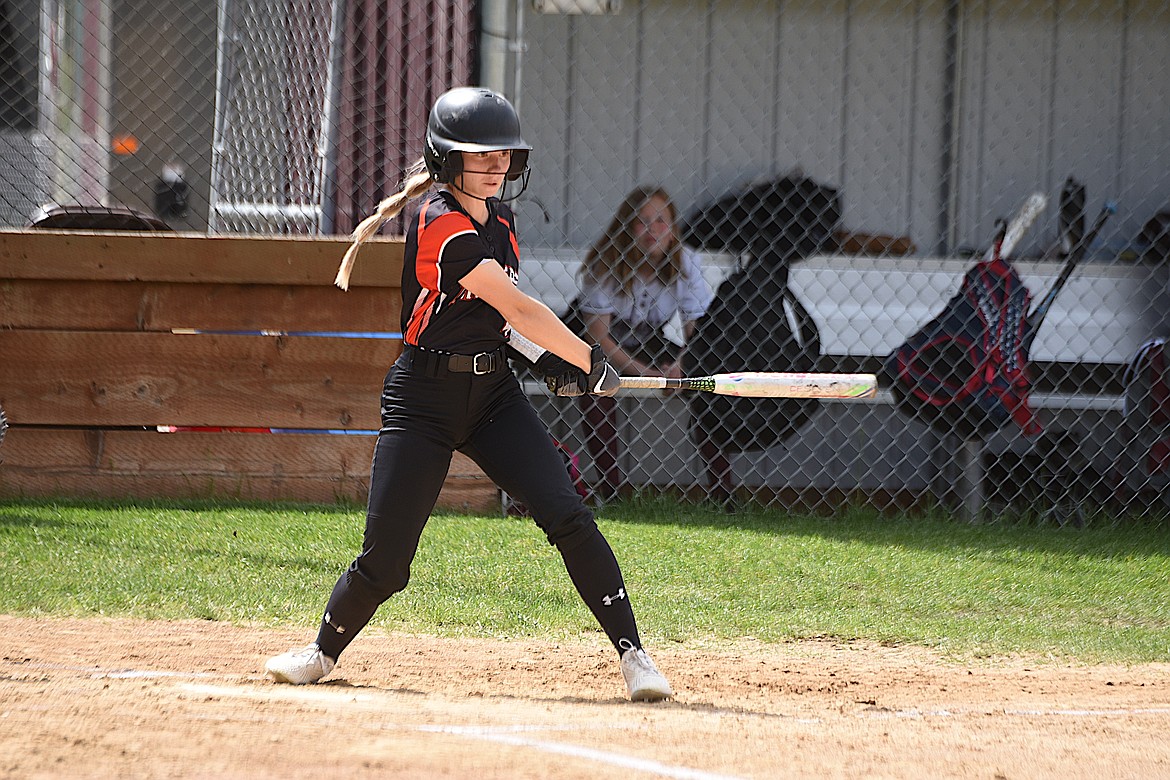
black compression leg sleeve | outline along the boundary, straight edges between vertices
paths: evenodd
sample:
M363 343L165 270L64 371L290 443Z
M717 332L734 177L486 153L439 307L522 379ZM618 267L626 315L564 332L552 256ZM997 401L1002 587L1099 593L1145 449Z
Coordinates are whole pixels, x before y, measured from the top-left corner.
M408 431L393 429L379 435L375 448L362 552L337 581L326 607L325 615L319 628L317 643L325 654L336 659L368 622L382 603L407 586L411 566L422 532L442 486L451 458L451 450L445 445Z
M606 539L598 529L580 544L560 551L567 570L579 594L596 618L619 654L631 644L636 648L641 647L634 615L618 563Z
M495 483L524 502L533 513L534 520L560 552L576 589L615 647L621 652L622 645L640 647L636 624L618 563L607 541L598 529L591 513L574 490L563 460L553 445L552 439L519 387L513 383L512 389L496 408L490 421L479 429L463 451L475 460Z

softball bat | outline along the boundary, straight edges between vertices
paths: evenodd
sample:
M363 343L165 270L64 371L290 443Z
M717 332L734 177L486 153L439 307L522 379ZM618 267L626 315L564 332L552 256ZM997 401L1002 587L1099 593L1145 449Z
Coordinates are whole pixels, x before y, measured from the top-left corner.
M815 373L740 372L716 374L711 376L683 378L649 377L620 377L620 387L624 389L665 389L692 390L720 395L744 397L780 398L862 399L875 396L877 388L877 377L872 374Z

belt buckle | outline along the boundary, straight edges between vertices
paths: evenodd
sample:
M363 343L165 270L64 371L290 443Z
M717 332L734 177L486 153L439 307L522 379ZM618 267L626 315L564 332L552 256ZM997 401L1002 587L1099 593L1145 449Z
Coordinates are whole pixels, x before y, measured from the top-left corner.
M479 353L473 356L472 373L475 375L485 375L494 371L494 353L486 353ZM486 366L481 371L480 364L481 357L485 359Z

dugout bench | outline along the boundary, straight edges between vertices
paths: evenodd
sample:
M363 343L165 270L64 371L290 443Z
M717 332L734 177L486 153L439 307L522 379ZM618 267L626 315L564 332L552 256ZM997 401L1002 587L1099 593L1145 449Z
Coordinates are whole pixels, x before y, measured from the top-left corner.
M895 411L891 392L882 388L874 399L825 403L816 418L791 441L763 452L733 456L737 481L755 495L805 509L830 508L859 496L882 506L904 507L928 500L941 501L971 520L1006 506L1023 478L1005 481L1003 472L1031 468L1036 455L1033 443L1009 428L980 441L957 441ZM1164 276L1144 266L1089 261L1079 267L1053 306L1031 350L1037 380L1031 400L1048 430L1070 431L1090 465L1109 461L1122 442L1118 440L1123 404L1121 373L1135 350L1158 325L1145 315L1166 310ZM945 258L818 255L793 265L789 282L820 327L827 370L879 372L882 358L943 307L974 260ZM636 486L701 494L696 458L686 430L690 414L683 399L647 391L621 394L623 471ZM520 285L561 312L578 291L577 273L583 254L577 250L525 248ZM588 457L581 435L581 415L572 399L551 399L540 382L528 380L530 395L555 435L579 456L588 481ZM1021 261L1014 263L1035 297L1041 297L1060 271L1060 261ZM734 259L719 253L704 253L704 274L714 290L732 268ZM677 325L667 334L679 340Z

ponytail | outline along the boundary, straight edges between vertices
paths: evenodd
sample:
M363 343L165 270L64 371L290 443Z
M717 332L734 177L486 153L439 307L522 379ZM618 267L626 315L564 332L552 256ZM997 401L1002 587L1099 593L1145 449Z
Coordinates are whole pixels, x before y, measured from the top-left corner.
M376 234L385 222L397 216L409 202L425 193L432 186L432 178L421 159L408 169L401 190L396 194L384 199L379 203L375 213L358 224L351 235L353 242L346 252L339 267L334 284L343 290L348 290L350 276L361 245Z

